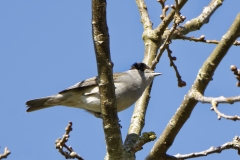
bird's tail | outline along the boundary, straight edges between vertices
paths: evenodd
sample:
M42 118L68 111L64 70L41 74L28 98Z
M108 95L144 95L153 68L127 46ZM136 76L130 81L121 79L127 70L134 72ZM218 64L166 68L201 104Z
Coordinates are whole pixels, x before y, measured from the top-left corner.
M30 112L38 110L47 108L55 106L56 105L50 105L45 103L52 98L54 97L52 96L48 96L50 97L46 97L37 99L30 100L26 102L27 107L29 107L27 110L27 112Z

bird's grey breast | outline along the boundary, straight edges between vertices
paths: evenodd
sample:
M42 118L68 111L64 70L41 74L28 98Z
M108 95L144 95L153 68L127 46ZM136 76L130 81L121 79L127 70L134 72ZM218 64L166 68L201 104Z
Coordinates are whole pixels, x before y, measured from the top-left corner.
M137 71L133 71L131 72L122 72L124 73L120 76L116 78L115 83L115 88L116 86L115 92L117 100L117 105L118 111L121 111L129 107L134 103L137 101L137 100L142 94L145 89L146 88L142 86L143 82L143 80L140 73Z

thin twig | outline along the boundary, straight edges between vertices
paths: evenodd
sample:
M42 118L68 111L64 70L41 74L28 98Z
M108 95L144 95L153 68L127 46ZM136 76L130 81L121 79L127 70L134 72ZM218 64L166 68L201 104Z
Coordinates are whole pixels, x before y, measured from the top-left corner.
M145 159L150 160L166 156L166 153L173 143L176 137L183 126L189 118L198 101L196 101L194 97L192 92L197 91L201 92L199 93L204 93L216 69L232 45L233 42L238 38L238 34L240 31L240 14L238 14L232 24L228 31L223 35L220 43L216 47L206 60L203 65L200 69L196 78L192 86L188 92L185 96L181 104L174 115L169 121L169 122L156 142L148 155Z
M182 23L185 19L185 17L180 15L178 5L178 0L176 0L176 8L175 6L171 6L175 11L174 22L172 28L171 28L169 33L165 41L161 47L160 46L160 50L156 57L152 63L151 69L153 69L154 70L156 66L156 65L159 61L159 60L163 53L166 48L166 47L170 42L171 37L174 32L179 24L180 23Z
M156 0L161 4L162 8L163 9L164 9L166 0Z
M72 122L69 122L67 127L65 129L66 131L62 138L63 139L59 138L55 141L55 145L56 149L58 149L59 152L67 159L75 159L75 158L79 160L83 160L83 158L75 152L71 146L67 146L66 143L68 140L70 136L69 134L72 130ZM65 148L69 151L64 151L63 149Z
M176 74L176 76L178 80L178 85L179 87L183 87L186 86L186 82L181 79L181 76L177 68L177 67L174 62L176 59L176 57L172 57L172 52L169 47L169 45L166 46L166 47L168 54L168 55L170 62L170 66L173 67Z
M183 154L185 155L178 154L173 157L176 157L178 159L188 159L193 158L206 156L210 154L217 153L221 153L223 150L232 149L238 150L238 154L240 155L240 138L239 136L235 136L233 139L233 141L229 142L226 143L221 145L222 146L214 147L210 147L209 149L199 152L192 153L188 154Z
M223 0L215 0L211 2L210 3L210 4L204 8L202 12L199 16L188 21L182 26L179 26L175 32L173 36L173 39L177 38L179 34L180 35L184 35L188 34L188 33L193 31L200 30L203 25L208 23L210 18L213 14L222 4Z
M162 8L162 15L161 13L160 17L162 21L166 16L166 12L168 11L169 7L168 5L165 5L166 0L159 0L157 1L161 4Z
M170 22L171 22L175 14L175 10L173 9L162 21L154 30L154 33L158 35L158 36L162 36ZM179 0L178 2L179 10L184 6L187 1L188 0Z
M219 120L223 117L223 118L233 120L233 121L240 120L240 116L234 115L236 116L229 116L222 113L217 109L218 103L216 101L212 101L211 105L212 104L211 110L214 110L218 117L218 121Z
M230 68L233 73L236 77L236 78L238 81L236 84L237 87L240 87L240 69L236 69L238 68L234 65L231 65Z
M212 104L211 110L214 110L218 116L219 121L222 117L228 119L236 121L236 120L240 120L240 117L236 115L234 116L229 116L222 113L217 109L217 105L220 103L224 103L233 104L235 102L240 102L240 96L230 97L226 98L222 96L218 97L207 97L203 96L200 92L195 91L194 93L193 91L193 96L195 99L196 100L203 103L211 103L211 106Z
M135 154L136 152L141 150L143 145L147 143L155 140L157 136L156 135L154 132L144 132L139 138L135 144L131 149L131 152L132 150Z
M170 30L169 34L166 39L164 43L163 44L162 46L161 44L160 50L156 57L152 63L151 69L155 69L156 66L159 61L159 60L163 53L166 48L166 47L169 43L171 37L177 26L177 25L175 22Z
M152 23L149 17L147 9L147 5L145 4L144 0L136 0L137 5L140 12L141 20L141 22L143 25L144 30L148 29L152 29Z
M235 102L240 102L240 95L238 96L231 97L227 97L227 98L222 96L218 97L207 97L203 96L200 92L196 91L193 93L193 97L196 98L194 99L202 103L212 103L212 101L214 101L218 103L224 103L233 104Z
M206 40L204 35L203 35L198 38L193 37L193 36L191 37L183 35L179 33L175 38L175 39L190 40L188 41L201 42L211 44L217 44L221 41L213 40ZM240 41L235 41L233 44L233 45L238 46L240 46Z

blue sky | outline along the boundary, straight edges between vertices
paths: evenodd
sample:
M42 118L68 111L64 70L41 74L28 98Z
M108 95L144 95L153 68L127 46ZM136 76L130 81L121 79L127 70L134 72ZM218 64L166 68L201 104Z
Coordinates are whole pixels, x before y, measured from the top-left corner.
M69 121L73 121L73 130L68 144L85 159L103 159L105 155L105 144L101 120L94 117L81 109L62 107L56 107L30 113L26 113L25 103L27 100L51 95L87 78L97 75L96 63L91 32L91 1L39 0L35 1L25 0L0 0L0 71L1 75L0 92L1 96L0 107L0 123L1 127L0 140L0 154L7 145L12 153L7 160L23 159L28 160L41 160L64 159L54 147L55 140L63 135L64 129ZM154 131L159 137L169 120L173 115L196 77L197 72L216 45L175 40L170 47L177 59L176 63L183 79L187 82L187 86L183 88L177 88L177 81L173 69L169 67L169 61L165 52L155 70L164 74L155 79L148 110L146 117L146 124L142 132ZM114 63L114 72L121 72L129 69L132 63L142 61L144 45L141 37L143 29L141 24L138 10L134 1L109 1L107 7L107 14L110 39L111 56ZM213 146L217 146L229 141L236 135L240 135L240 122L235 122L223 119L218 121L215 113L210 110L210 104L197 104L191 116L176 138L168 154L187 153L205 150ZM228 53L216 71L213 78L205 93L206 96L232 96L239 95L240 88L235 87L236 80L230 70L230 65L235 64L240 68L240 47L233 46ZM240 1L225 1L212 17L209 23L200 30L188 35L198 37L204 34L206 38L219 40L226 32L239 12ZM189 1L180 12L189 20L199 15L204 7L210 2L207 1ZM155 1L146 0L150 16L155 28L160 22L161 6ZM121 121L123 141L125 139L133 110L132 107L118 114ZM238 159L237 150L228 150L221 153L197 159L211 160L216 159ZM239 103L232 105L219 105L219 110L230 115L240 115ZM154 141L143 146L143 150L136 154L139 160L144 159L154 143ZM168 5L172 4L172 1L167 1Z

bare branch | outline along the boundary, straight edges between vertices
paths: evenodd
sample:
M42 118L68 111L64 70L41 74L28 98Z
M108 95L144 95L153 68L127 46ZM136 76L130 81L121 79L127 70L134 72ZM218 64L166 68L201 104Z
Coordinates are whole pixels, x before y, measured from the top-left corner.
M128 132L128 134L124 143L125 150L129 150L135 144L138 139L145 122L145 116L148 104L150 97L150 93L152 85L151 83L146 89L142 95L136 103L134 108L134 112L131 119L131 123ZM152 63L156 56L156 54L160 46L161 38L162 37L157 34L159 34L165 30L167 26L171 21L172 20L175 13L173 10L165 19L167 21L165 21L161 23L165 23L158 28L159 29L153 30L152 31L151 27L146 27L144 26L143 38L145 46L144 57L144 58L143 62L148 65L152 67ZM139 8L144 6L143 4L145 4L143 0L136 0L136 2ZM143 18L142 14L147 15L147 17L144 17L149 19L146 8L145 9L143 14L140 8L140 12L141 18ZM179 8L180 8L185 4L187 0L181 0L179 3ZM149 25L150 20L145 23ZM171 37L171 35L168 36Z
M223 150L232 149L238 150L238 154L240 155L240 137L236 136L232 139L234 140L230 142L228 142L220 146L216 147L211 147L208 149L204 151L200 152L193 153L181 155L182 154L178 154L173 157L176 157L178 159L187 159L199 157L205 156L215 153L221 153Z
M155 140L156 138L156 134L153 132L144 132L139 138L135 144L131 149L131 152L132 150L135 154L136 152L141 150L143 145L147 143Z
M163 20L166 16L166 12L168 11L169 7L167 4L165 7L165 4L166 0L159 0L157 1L161 4L162 8L162 15L160 15L161 20Z
M163 34L165 30L170 23L172 21L175 14L175 10L173 9L162 21L154 30L155 34L161 37ZM180 9L184 6L187 1L188 0L179 0L178 2L178 6L180 12Z
M167 46L170 42L170 39L177 26L177 25L178 24L174 23L171 29L170 30L170 31L164 43L163 44L162 46L161 44L160 50L156 57L152 63L151 69L155 69L156 66L160 59L160 58L162 55Z
M123 154L124 152L122 142L122 138L119 124L119 120L117 114L117 110L115 94L115 88L113 82L112 70L113 64L111 60L109 44L109 36L107 23L106 18L106 0L92 0L92 29L95 52L97 62L99 82L98 83L100 95L101 108L101 112L103 121L103 126L105 135L105 139L107 148L107 154L105 159L123 159Z
M208 23L210 18L217 9L219 7L222 5L223 0L213 0L208 6L204 8L202 12L198 17L186 22L183 26L179 26L174 34L173 39L177 38L180 34L183 35L185 35L189 33L190 32L195 31L200 29L203 25Z
M67 159L75 159L75 158L79 160L83 160L83 158L75 152L71 146L67 146L66 143L68 140L70 136L71 135L69 135L72 130L72 122L69 122L67 127L65 129L66 131L62 138L63 139L59 138L55 141L55 145L56 149L58 149L59 152ZM62 149L66 148L69 151L65 151Z
M236 34L240 32L240 14L238 14L230 28L222 38L221 41L216 47L211 54L204 63L200 70L194 83L189 91L184 97L184 99L182 103L176 112L167 125L165 129L157 141L154 145L146 160L151 160L160 159L161 157L165 157L167 151L173 143L174 140L176 136L184 124L188 119L190 116L192 111L196 105L198 101L197 102L193 96L193 92L197 91L201 93L202 94L205 90L211 80L214 73L219 64L226 54L234 41L238 38L238 34Z
M131 120L131 122L126 139L124 143L124 146L125 150L130 151L134 146L139 138L139 136L141 133L142 128L144 127L145 121L145 116L149 100L150 96L150 95L146 93L149 93L150 91L151 86L152 88L152 83L151 85L147 87L142 96L144 98L139 99L136 103L135 108L134 106L134 111Z
M236 115L234 116L229 116L224 114L217 110L219 109L217 109L218 103L217 102L213 100L212 103L211 101L212 106L211 110L214 110L218 116L218 120L220 120L222 117L227 119L234 120L232 121L240 120L240 117Z
M0 160L3 159L7 158L11 153L10 150L9 151L7 147L4 148L4 153L2 154L0 154Z
M167 46L170 42L172 35L176 29L180 22L181 24L185 19L185 17L180 15L179 11L180 9L179 10L178 0L176 0L176 7L174 7L172 6L173 9L177 11L174 12L176 13L174 17L174 22L172 28L171 28L169 33L165 41L161 47L160 46L160 50L158 54L152 63L151 68L151 69L155 69L156 65L159 61L159 60Z
M174 68L176 75L176 76L178 80L178 87L182 87L186 86L186 82L182 80L179 72L177 68L177 67L174 62L176 59L176 57L172 57L172 52L169 47L169 45L167 45L166 50L167 48L168 55L170 62L170 66Z
M181 87L186 86L186 82L182 81L179 73L176 66L173 61L173 57L171 55L172 52L171 51L169 48L169 44L171 43L171 37L174 32L179 24L180 23L182 23L185 19L185 17L180 15L178 3L178 0L176 0L176 8L175 6L171 6L175 11L174 22L172 28L171 28L169 33L165 41L161 47L160 46L160 50L158 54L152 63L151 69L155 69L156 65L159 61L159 60L163 53L165 49L167 49L169 60L170 58L170 66L174 66L173 67L176 73L178 80L178 86Z
M153 30L152 29L152 23L149 17L146 4L145 4L144 0L136 0L137 5L140 13L141 19L141 23L143 24L144 30L149 29Z
M166 0L157 0L161 5L163 10L165 8L165 4Z
M198 102L207 103L211 103L212 107L211 110L213 110L217 113L219 121L221 118L221 117L232 120L237 121L235 120L240 120L240 117L236 115L234 116L229 116L224 114L219 111L218 111L217 107L218 103L226 103L233 104L235 102L239 102L240 100L240 96L238 96L226 98L222 96L218 97L205 97L199 92L195 92L194 91L193 96Z
M240 96L230 97L227 98L222 96L218 97L206 97L201 94L202 93L195 91L197 92L191 93L194 95L192 95L195 99L196 100L203 103L212 103L212 101L214 101L218 103L224 103L233 104L235 102L239 102L240 100Z
M240 69L236 69L238 68L234 65L231 65L230 68L232 72L233 72L236 77L236 78L238 81L236 84L237 87L240 87Z
M152 62L155 58L158 50L160 46L161 38L161 32L163 33L166 28L172 20L175 13L174 11L170 12L170 14L164 19L167 20L161 23L165 23L158 28L160 30L152 30L152 23L151 23L149 18L144 0L136 0L137 5L139 9L142 23L143 23L144 31L142 36L145 44L144 58L143 62L149 66L151 66ZM148 104L150 97L150 93L152 85L151 83L146 89L142 95L136 103L134 108L134 112L131 119L131 123L128 132L128 134L124 143L124 146L126 150L128 150L134 146L140 135L145 122L145 116ZM185 4L187 0L181 0L179 3L180 7L181 7Z
M204 35L203 35L198 38L192 37L194 36L190 37L180 34L175 38L177 39L190 40L188 41L201 42L211 44L217 44L220 42L216 40L206 40ZM231 45L240 46L240 41L236 41Z

